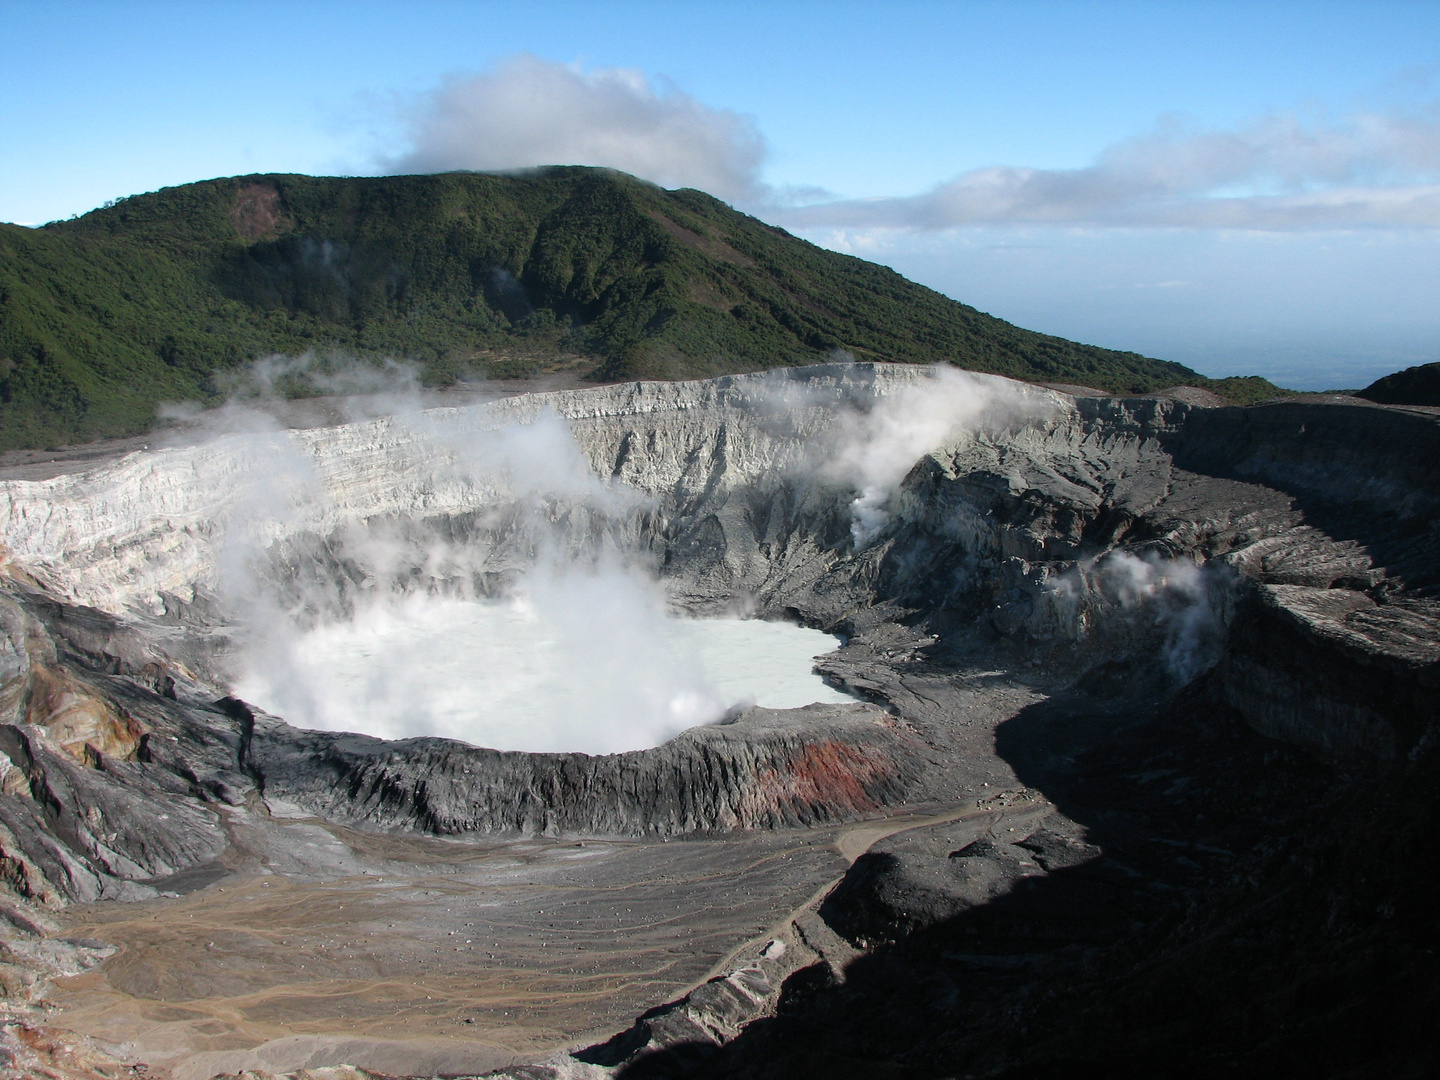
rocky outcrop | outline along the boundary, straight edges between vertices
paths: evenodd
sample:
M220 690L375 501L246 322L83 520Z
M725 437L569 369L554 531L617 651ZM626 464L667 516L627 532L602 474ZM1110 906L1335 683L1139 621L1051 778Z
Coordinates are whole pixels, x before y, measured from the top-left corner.
M612 755L505 753L434 738L387 742L362 736L296 731L273 719L256 719L245 761L267 795L293 802L327 818L389 828L417 829L442 835L477 833L560 836L666 836L745 829L808 826L860 817L903 799L919 774L919 748L875 705L814 706L780 712L752 707L723 725L695 728L655 749Z
M1321 750L1361 766L1412 756L1433 746L1440 728L1440 606L1432 601L1383 598L1383 603L1364 592L1290 585L1259 585L1232 629L1229 648L1211 680L1218 699L1241 714L1259 731L1273 738Z
M819 910L831 927L861 948L893 942L1011 894L1025 880L1076 865L1096 863L1090 871L1103 870L1100 849L1084 840L1082 828L1052 817L1052 822L1017 839L971 838L946 853L933 850L937 838L944 847L946 836L938 832L923 837L921 843L882 843L859 858Z

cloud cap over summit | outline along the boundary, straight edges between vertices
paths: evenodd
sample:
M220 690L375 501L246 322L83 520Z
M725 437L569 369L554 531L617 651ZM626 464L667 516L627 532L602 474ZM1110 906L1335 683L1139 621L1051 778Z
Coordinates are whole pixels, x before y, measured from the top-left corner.
M652 81L641 71L623 68L583 69L523 54L509 59L491 72L447 78L437 89L412 104L404 113L410 149L383 162L388 172L419 173L460 170L499 171L561 164L611 167L671 188L695 187L730 201L752 198L760 191L757 175L766 153L765 141L750 118L726 109L712 108L660 80Z

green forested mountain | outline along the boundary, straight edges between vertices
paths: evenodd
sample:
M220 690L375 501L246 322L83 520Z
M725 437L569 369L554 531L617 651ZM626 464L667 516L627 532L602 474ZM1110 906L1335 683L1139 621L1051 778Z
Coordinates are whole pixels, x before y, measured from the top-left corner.
M420 362L426 383L442 385L467 375L525 376L565 366L597 381L704 376L816 361L841 348L864 360L937 362L1040 381L1064 381L1135 393L1181 383L1205 385L1240 401L1275 391L1262 380L1207 380L1183 366L1022 330L911 282L889 269L816 247L693 190L668 191L611 171L566 166L517 176L455 174L373 178L320 178L273 175L217 179L132 197L77 218L34 229L0 224L0 447L43 445L144 430L162 399L215 399L224 392L224 372L271 353L404 358Z
M1411 367L1380 378L1364 389L1358 392L1358 396L1380 403L1440 407L1440 361Z

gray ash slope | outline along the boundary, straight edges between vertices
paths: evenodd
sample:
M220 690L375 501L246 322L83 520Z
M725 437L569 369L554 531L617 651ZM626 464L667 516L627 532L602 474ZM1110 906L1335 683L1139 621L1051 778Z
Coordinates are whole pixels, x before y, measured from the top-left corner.
M1204 409L1168 398L1079 398L982 382L1016 406L913 454L881 501L878 531L857 545L855 501L870 473L816 470L815 458L884 430L866 421L932 376L921 370L862 365L542 395L484 407L463 423L501 425L551 409L567 422L591 469L643 494L632 506L542 498L540 516L574 549L638 552L685 609L704 614L747 597L757 612L842 631L848 642L821 669L875 704L746 715L647 751L610 757L504 754L433 739L399 743L296 730L223 695L227 632L213 551L245 500L217 503L215 477L247 477L255 446L234 440L138 456L78 476L4 484L6 627L0 854L9 888L27 903L140 898L224 858L228 823L280 799L337 822L398 831L658 837L809 824L972 805L987 785L1024 784L1051 808L1024 829L974 840L943 824L876 845L819 910L830 931L868 952L789 971L743 1024L660 1038L653 1018L595 1059L623 1075L1045 1075L1278 1071L1303 1060L1310 1075L1417 1070L1433 1059L1434 951L1434 757L1440 626L1440 422L1413 412L1307 402ZM266 539L264 571L273 581L308 580L340 612L361 589L498 589L533 558L537 540L515 492L428 472L414 432L383 420L291 436L319 484ZM444 569L363 563L354 530L393 537L441 529L475 559ZM1371 1039L1377 1011L1392 1018L1395 1040ZM602 1067L573 1059L536 1067L560 1073Z
M617 1070L623 1077L958 1076L1430 1076L1440 1067L1436 783L1437 628L1435 420L1340 406L1280 405L1192 414L1158 436L1172 469L1165 497L1121 527L1130 543L1202 552L1237 569L1217 664L1177 694L1160 691L1125 649L1103 657L1067 687L1018 711L995 728L995 750L1052 809L978 837L974 830L945 824L874 845L818 909L829 928L865 952L820 949L812 964L774 973L772 993L734 1037L714 1037L724 1013L687 1007L699 1020L676 1033L662 1017L629 1038L644 1047ZM990 615L995 628L1016 635L1004 604Z

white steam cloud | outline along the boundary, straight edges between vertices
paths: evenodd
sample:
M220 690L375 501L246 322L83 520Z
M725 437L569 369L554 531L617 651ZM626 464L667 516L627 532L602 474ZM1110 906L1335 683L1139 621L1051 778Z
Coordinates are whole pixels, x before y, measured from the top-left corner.
M1052 597L1063 610L1068 610L1080 629L1098 620L1124 619L1141 634L1162 636L1162 655L1167 668L1177 682L1184 685L1217 662L1224 640L1223 603L1227 585L1223 570L1184 559L1165 559L1150 551L1140 555L1117 550L1080 566L1046 583Z
M859 492L850 505L852 538L858 550L875 542L891 519L890 505L906 476L923 456L963 433L1000 429L1020 419L1039 416L1054 406L1054 399L1043 391L1026 387L1010 380L938 366L925 379L880 400L869 411L844 416L831 455L824 468L830 478L846 483Z
M712 108L674 88L655 85L639 70L612 68L589 71L521 54L488 73L449 79L407 114L410 151L383 164L389 172L435 172L455 170L509 170L550 165L602 166L622 170L666 187L697 187L728 201L748 198L758 193L757 174L765 155L765 143L751 119L728 110Z
M546 563L529 572L504 598L485 600L385 593L361 602L349 618L302 630L289 623L252 641L235 692L301 727L364 733L394 739L425 735L455 738L499 749L551 752L615 753L658 745L687 728L716 720L730 703L709 686L693 643L674 630L663 593L653 578L633 568L614 566L566 572Z
M225 434L281 430L279 415L302 413L309 409L311 422L362 420L384 415L416 413L425 405L418 363L390 359L371 363L348 358L323 358L309 351L298 356L271 354L233 371L217 372L215 378L226 395L224 404L208 409L193 401L161 403L157 416L210 439ZM321 409L313 407L316 397L324 400Z
M237 649L230 663L234 693L300 726L397 738L434 734L513 751L612 753L654 746L697 724L717 721L735 706L756 699L773 708L844 699L811 673L813 655L834 647L834 638L798 628L744 623L721 631L718 666L713 636L675 618L640 537L650 500L624 483L597 476L563 419L551 410L520 408L498 415L474 407L424 409L411 370L271 357L239 379L229 405L205 414L168 410L208 431L230 466L215 573L219 605ZM341 393L329 406L362 419L350 429L286 430L275 417L294 405L266 395L295 384ZM760 666L739 683L728 670L747 660Z
M300 726L366 732L390 738L440 734L505 749L607 753L659 744L687 727L719 718L726 706L708 686L692 651L668 627L665 596L651 575L626 560L613 534L643 502L634 491L612 489L594 476L559 416L544 411L526 423L489 429L473 424L472 409L389 415L375 433L395 446L397 481L427 489L469 491L482 516L475 535L456 535L424 521L358 518L353 507L333 507L327 480L288 432L255 433L258 470L247 490L267 493L263 502L248 499L226 539L221 565L223 601L240 618L237 691ZM297 523L333 522L322 555L349 569L345 576L275 576L273 544ZM520 713L528 679L549 680L553 708L537 719L533 709ZM477 619L477 603L494 609ZM552 693L563 682L569 696Z
M1421 115L1403 117L1364 112L1338 121L1308 120L1290 113L1268 114L1234 130L1199 130L1173 117L1162 118L1153 131L1106 147L1093 165L1073 170L999 166L971 170L920 195L839 201L775 211L769 216L790 227L900 228L927 231L982 225L1061 225L1296 230L1367 227L1440 229L1440 106L1439 102Z

